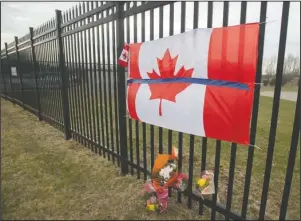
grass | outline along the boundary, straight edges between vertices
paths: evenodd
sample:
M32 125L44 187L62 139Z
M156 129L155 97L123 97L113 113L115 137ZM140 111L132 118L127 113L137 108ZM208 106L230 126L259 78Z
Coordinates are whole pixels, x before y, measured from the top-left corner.
M288 159L296 102L281 100L280 104L274 153L273 157L272 170L269 188L266 212L266 219L278 219L279 215ZM273 99L268 97L260 97L259 112L258 118L256 140L255 144L262 149L255 149L253 161L253 166L247 217L258 217L265 171L272 111ZM237 148L236 159L235 176L233 192L232 210L240 213L241 209L244 185L248 152L248 147L239 145ZM298 186L300 182L300 153L298 150L296 159L287 215L287 219L300 219L300 190ZM221 159L220 164L219 193L220 200L222 204L226 204L230 158L231 144L227 142L222 142ZM136 121L132 121L132 138L129 134L129 125L127 125L128 150L130 154L129 144L132 143L134 162L137 162L137 148L138 146L141 167L143 165L142 161L143 157L142 152L143 148L142 129L142 123L138 121L139 139L136 138ZM202 137L196 137L194 148L194 180L199 176L201 161ZM215 140L208 139L207 161L206 166L209 170L214 167L215 155ZM184 134L183 139L183 168L184 172L188 172L189 164L189 135ZM146 135L147 165L150 170L150 125L146 125ZM168 151L168 130L163 129L163 149L165 153ZM155 127L155 153L158 153L159 141L158 127ZM178 146L178 133L172 132L172 144ZM109 107L96 101L99 111ZM112 122L109 120L108 124L113 126L115 133L115 118ZM73 118L78 119L82 118L73 113ZM112 110L113 110L116 103L112 102ZM71 109L75 107L71 102L70 104ZM116 112L112 111L114 117ZM108 146L111 145L110 138Z
M269 188L266 215L265 219L278 219L279 215L288 159L296 102L281 100L280 104L275 145L270 183ZM262 149L255 149L254 155L252 175L247 217L258 217L265 170L271 119L273 99L268 97L261 97L260 100L256 139L255 144ZM238 145L237 149L236 158L235 175L233 193L232 210L240 213L241 209L244 185L248 151L248 147ZM300 219L300 191L299 187L300 181L300 152L297 153L293 179L288 208L287 219ZM219 196L221 204L226 204L230 158L231 144L226 142L222 142L220 167L219 188ZM92 104L76 104L70 100L71 118L76 121L84 121L87 128L90 126L97 128L97 124L93 123ZM129 134L129 126L127 125L128 150L130 154L129 144L132 143L134 163L136 162L138 153L136 147L138 145L140 160L143 159L142 152L143 148L142 129L142 123L138 121L139 135L139 139L136 138L136 121L132 121L132 138ZM194 148L194 181L199 175L202 156L201 152L202 148L202 137L196 137ZM112 111L109 110L108 105L100 104L98 95L98 100L94 100L94 112L98 115L107 108L107 117L109 117L109 113L112 112L113 120L108 120L108 128L113 125L113 135L115 141L115 113L114 108L116 104L112 102ZM208 139L207 161L206 168L211 170L214 166L215 154L215 140ZM188 173L189 163L189 135L184 134L183 139L183 170ZM146 125L146 143L147 161L148 169L150 169L150 125ZM168 142L168 131L163 128L163 146L164 152L167 152ZM89 122L84 115L75 111L76 107L81 110L89 108L87 116L91 116L92 122ZM155 126L155 153L158 153L159 140L158 139L158 128ZM178 133L172 132L172 144L178 146ZM104 142L106 146L111 147L111 135L109 129L109 143ZM106 127L100 128L100 132L106 132ZM87 135L93 138L90 131ZM96 111L96 106L98 106L98 114ZM94 136L96 141L99 136ZM113 143L116 149L116 144L114 140ZM85 94L84 98L88 99ZM101 143L103 143L101 136Z
M278 219L280 208L288 158L296 102L281 100L277 129L270 184L269 188L266 215L266 219ZM248 217L258 217L263 184L268 145L272 107L272 99L267 97L260 97L260 103L257 129L256 144L263 150L255 149L253 164L252 176L248 210ZM239 213L241 209L244 184L246 167L248 152L248 147L239 145L237 148L236 159L235 176L233 192L232 210ZM294 174L287 216L288 219L300 219L300 191L299 187L300 179L300 152L297 152ZM226 204L230 158L231 144L227 142L222 142L220 167L221 167L219 183L219 195L222 204ZM196 137L194 149L194 179L197 178L200 170L202 139ZM215 153L215 141L209 138L208 142L207 159L207 163L206 168L211 169L214 167ZM188 172L189 164L189 135L184 135L183 142L183 167L184 171ZM168 139L168 131L163 128L163 140L164 152L167 152ZM134 153L136 152L135 143L136 145L135 132L135 124L133 121L133 137ZM155 129L155 142L156 149L158 152L158 129ZM173 144L177 146L178 142L177 133L173 132ZM138 146L142 147L142 140L140 137ZM149 138L147 138L147 148L149 148ZM141 129L141 123L139 123L140 134L142 134ZM148 126L146 134L150 134Z
M74 141L65 141L62 133L44 122L39 122L36 117L7 101L1 100L2 116L1 179L2 177L1 194L2 218L15 220L19 219L34 220L54 219L61 220L120 219L168 219L172 220L181 219L206 219L206 216L200 217L191 210L187 210L185 205L176 203L172 198L167 212L160 215L148 215L144 209L144 202L140 196L142 182L131 176L119 176L119 168L103 158L98 156Z

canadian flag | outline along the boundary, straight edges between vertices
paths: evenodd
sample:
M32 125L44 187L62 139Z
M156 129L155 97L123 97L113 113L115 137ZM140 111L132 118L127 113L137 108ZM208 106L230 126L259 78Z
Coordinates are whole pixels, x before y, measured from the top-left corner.
M244 144L249 144L249 133L257 58L259 23L247 24L222 28L204 29L199 29L149 42L129 44L129 59L128 68L129 74L127 92L127 107L131 118L154 125L190 134Z
M118 60L118 64L122 66L122 67L126 67L128 65L129 53L129 45L127 44L125 44L121 54Z

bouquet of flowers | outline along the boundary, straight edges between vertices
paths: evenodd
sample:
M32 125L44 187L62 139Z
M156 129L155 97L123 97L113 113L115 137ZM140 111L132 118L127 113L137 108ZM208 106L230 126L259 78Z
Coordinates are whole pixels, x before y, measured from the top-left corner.
M151 198L147 200L146 206L146 210L149 212L160 212L161 208L161 205L158 200L156 196L151 196L153 197L149 197Z
M177 182L174 188L179 191L182 192L183 192L187 189L188 185L188 176L186 174L182 173L180 174L179 174L177 178Z
M166 210L168 201L168 188L174 188L180 191L185 191L187 187L188 181L188 176L184 174L179 174L178 171L177 161L178 153L177 149L173 147L172 154L159 154L157 157L153 167L152 174L152 180L147 180L144 186L144 197L147 201L146 206L147 211L154 211L158 212L158 211L162 212Z
M177 162L178 152L176 148L173 148L172 153L171 155L167 154L159 154L156 159L153 167L152 174L152 181L155 188L155 189L171 187L171 185L172 185L176 183L177 175L178 175L177 168Z
M201 172L201 178L197 180L196 187L196 194L201 196L202 198L204 194L205 195L214 194L215 192L214 179L214 175L213 171L209 170L206 170Z

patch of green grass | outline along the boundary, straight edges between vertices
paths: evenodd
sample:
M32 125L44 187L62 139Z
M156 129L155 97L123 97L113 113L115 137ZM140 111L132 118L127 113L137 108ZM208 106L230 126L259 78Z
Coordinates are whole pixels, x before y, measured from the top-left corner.
M291 139L296 103L291 101L281 100L280 105L274 153L273 157L272 170L268 195L268 199L266 213L266 219L278 219L279 215L285 178ZM261 148L261 150L255 148L254 153L251 183L248 210L248 217L258 217L266 164L272 109L273 99L268 97L260 97L259 113L258 118L256 140L255 144ZM236 157L235 176L233 192L232 210L240 213L241 210L248 153L248 146L238 145L237 150ZM298 186L300 182L300 151L297 152L291 191L287 215L287 219L300 219L300 190ZM230 164L231 144L227 142L222 142L220 166L219 189L219 195L221 203L225 205L227 196L228 180ZM199 174L202 156L201 152L202 148L202 138L196 136L194 148L194 180L199 176ZM214 169L215 153L215 140L208 138L207 157L207 169ZM185 134L183 137L183 170L188 173L189 163L189 135ZM163 129L163 142L164 152L167 152L168 142L168 130ZM134 156L136 152L135 121L132 121L133 140ZM142 123L139 123L139 142L140 152L142 152ZM155 126L155 143L156 151L158 151L158 128ZM173 132L173 145L178 146L178 133ZM147 137L147 149L150 149L149 135L150 133L149 124L146 131ZM140 153L140 159L142 159L142 153Z
M149 215L144 208L145 201L141 198L140 193L142 182L131 176L119 176L119 168L95 154L74 141L65 141L62 133L44 122L39 122L36 117L7 101L1 100L2 116L2 141L1 176L2 180L1 193L2 219L26 219L30 220L61 219L75 220L104 219L166 219L170 220L183 219L207 219L208 215L201 217L191 210L188 210L184 204L177 204L172 198L168 207L168 211L160 215Z
M296 102L281 100L280 104L274 153L273 158L272 171L269 189L266 216L267 219L278 219L279 215L288 159ZM258 217L265 169L271 120L272 108L273 99L268 97L260 97L259 111L256 138L255 144L262 149L255 149L254 153L251 184L247 217ZM233 192L232 210L236 211L240 213L241 209L248 153L248 147L239 145L238 144L236 156L235 176ZM300 182L300 153L298 150L296 159L287 215L287 219L300 219L300 210L299 206L300 198L300 190L298 186ZM228 181L230 162L231 144L227 142L222 142L220 167L219 190L219 196L222 204L226 204ZM83 105L76 105L74 102L70 101L71 118L75 121L85 121L84 127L90 128L89 126L97 128L97 123L93 123L93 113L91 104ZM129 157L130 157L130 143L132 143L134 162L137 162L137 151L136 146L138 146L141 166L143 166L143 138L142 123L138 121L139 135L139 139L136 138L136 121L132 121L132 138L129 134L129 125L127 124L127 137ZM114 108L115 102L112 100L112 111L110 111L108 105L100 104L99 95L97 100L94 99L94 111L97 115L96 108L97 105L100 120L100 113L104 113L107 107L107 117L109 117L109 113L112 112L113 120L108 119L108 127L113 127L114 145L116 149L115 137L116 139L115 129L116 125ZM194 148L194 180L199 176L202 155L202 137L196 137ZM189 164L189 135L183 134L183 168L184 172L188 172ZM215 153L215 140L208 139L207 161L206 166L209 170L214 167ZM146 142L147 164L148 169L150 170L150 125L146 125ZM162 141L165 154L168 148L168 130L163 129L163 136ZM158 154L159 140L158 127L155 127L155 154ZM90 112L88 111L87 116L91 116L92 121L87 120L85 116L75 111L75 108L82 110L90 108ZM178 147L178 132L172 132L172 144ZM100 143L105 143L108 148L111 148L111 135L109 130L109 144L106 143L107 137L103 141L101 136ZM104 128L100 128L100 132L106 131L105 125ZM87 136L92 137L90 132ZM83 99L88 99L85 95ZM75 91L81 89L78 87ZM127 117L127 123L129 122Z
M275 145L269 190L266 214L266 219L278 219L279 215L287 165L296 104L296 102L281 100L280 104ZM249 199L248 212L249 217L258 217L265 169L271 120L273 99L268 97L260 97L259 111L255 144L261 148L261 150L255 148L253 162L252 175ZM246 169L248 154L248 147L239 145L237 146L235 175L233 194L232 210L236 211L240 213L241 209ZM220 167L219 192L221 203L226 204L231 147L231 144L227 142L222 142ZM288 219L300 219L299 197L300 193L298 186L300 182L300 151L297 152L292 188L290 195L287 216ZM136 138L136 121L132 121L132 137L129 136L130 127L129 126L129 120L127 117L127 125L128 151L130 157L130 143L132 143L134 162L137 162L137 150L136 146L138 146L141 166L143 166L142 160L143 158L143 138L142 123L138 121L139 139ZM201 162L202 138L196 136L194 148L194 180L199 176ZM183 134L183 168L184 172L188 172L189 164L189 135ZM215 140L208 139L207 158L207 168L211 169L214 167L215 153ZM146 139L147 165L150 170L150 125L146 125ZM163 129L163 136L162 140L164 153L168 152L168 130ZM159 139L158 127L155 127L155 154L158 153ZM172 144L178 147L178 132L172 132ZM99 113L107 108L103 103L101 106L99 101L95 101L99 106ZM109 119L109 129L112 124L115 138L115 117L112 122ZM115 116L114 108L115 102L112 100L113 108L113 116ZM81 116L73 116L78 120ZM110 113L109 108L106 112ZM70 107L76 107L71 104ZM111 145L110 141L107 146ZM286 87L282 89L285 91Z

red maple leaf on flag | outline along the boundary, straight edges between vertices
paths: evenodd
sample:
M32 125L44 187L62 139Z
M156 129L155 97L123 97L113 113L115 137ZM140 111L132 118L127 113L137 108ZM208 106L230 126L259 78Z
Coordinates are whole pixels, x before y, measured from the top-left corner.
M178 57L178 55L172 59L170 54L169 49L167 49L162 59L157 58L157 62L160 73L159 76L153 68L152 73L147 73L150 79L155 79L178 78L191 78L194 69L193 68L185 70L183 65L175 75L175 69ZM180 83L173 82L171 83L157 83L149 84L150 92L151 90L151 95L150 100L156 99L160 99L159 110L159 116L162 116L162 99L168 100L172 102L176 102L175 97L181 92L187 88L192 83Z

